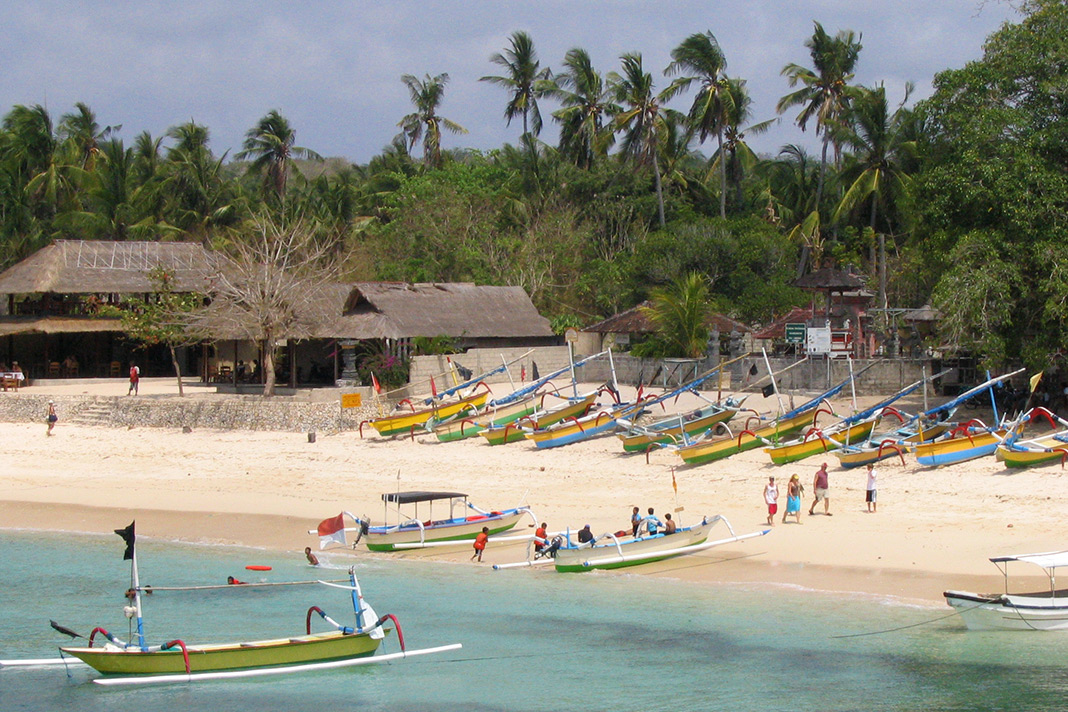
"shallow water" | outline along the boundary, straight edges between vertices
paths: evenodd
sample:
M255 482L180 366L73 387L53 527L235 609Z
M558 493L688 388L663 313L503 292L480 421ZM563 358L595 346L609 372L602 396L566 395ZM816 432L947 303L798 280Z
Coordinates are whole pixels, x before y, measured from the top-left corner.
M143 688L105 689L90 683L94 672L62 669L0 670L0 710L254 709L265 710L359 709L364 710L803 710L1060 710L1068 692L1068 635L1035 633L969 633L947 608L914 606L866 596L832 596L794 589L736 585L700 586L630 575L596 573L567 575L525 570L497 572L483 566L388 560L336 554L323 559L337 570L310 570L299 556L249 549L181 545L141 538L137 547L142 583L160 586L223 583L230 574L245 580L283 581L342 577L353 560L365 594L379 614L392 612L400 619L409 649L461 642L463 650L384 664L280 677ZM53 656L65 639L47 625L51 618L84 634L99 624L125 639L129 627L121 611L130 572L118 537L41 535L7 531L0 535L0 659ZM351 621L351 605L344 591L317 586L158 593L145 599L146 634L153 643L177 637L201 643L302 633L306 608L317 604L339 621ZM273 565L269 573L245 572L248 563ZM394 636L383 645L385 653L398 650Z

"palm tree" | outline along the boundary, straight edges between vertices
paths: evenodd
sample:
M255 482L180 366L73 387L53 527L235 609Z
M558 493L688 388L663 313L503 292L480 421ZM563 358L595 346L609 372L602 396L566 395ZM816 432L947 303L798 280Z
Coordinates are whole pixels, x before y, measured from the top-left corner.
M62 116L58 129L59 134L62 140L72 143L74 148L81 157L81 169L92 170L95 159L99 151L99 146L102 141L106 141L121 129L121 125L100 127L92 110L85 103L79 102L75 104L76 111Z
M436 168L442 166L441 139L442 128L457 134L464 134L468 131L458 124L436 114L443 100L445 84L449 81L449 74L443 73L432 77L427 73L423 81L412 75L403 75L401 79L408 88L411 100L417 111L403 117L398 125L408 139L408 144L410 148L422 139L424 152L424 163L427 167Z
M709 330L708 323L711 311L709 279L696 271L686 275L682 276L668 287L654 290L651 296L651 305L640 310L657 326L658 337L664 349L664 355L688 358L702 358L708 349Z
M505 108L505 116L508 126L517 115L522 115L524 136L532 127L534 136L539 135L543 125L537 102L538 98L546 94L551 73L549 69L541 69L531 36L522 31L515 31L510 38L510 47L502 53L496 53L490 58L491 62L504 68L506 74L502 76L484 76L479 79L503 87L511 93L511 97Z
M752 108L753 102L747 90L745 80L727 78L727 92L732 99L727 103L728 110L723 118L723 142L721 150L713 157L712 171L721 170L721 175L725 172L735 189L735 210L742 210L742 184L745 172L757 164L758 158L745 141L746 135L759 135L765 133L776 120L771 120L743 126L752 119L753 112Z
M624 132L620 148L624 154L633 158L641 165L652 165L658 204L659 225L663 228L665 224L664 205L658 155L662 136L665 131L666 110L662 104L664 97L654 93L653 77L643 70L641 53L628 53L621 56L622 75L611 72L608 77L616 99L623 107L614 120L615 130Z
M695 97L689 113L690 124L702 144L712 134L716 134L718 149L722 153L725 122L733 101L725 74L726 60L716 38L710 31L689 35L671 54L673 60L664 71L669 76L683 72L688 73L676 79L665 93L668 99L686 90L695 82L700 82L700 89ZM721 162L720 181L720 216L725 218L726 194L726 165Z
M605 122L619 113L620 107L611 101L611 91L600 74L594 68L588 53L584 49L574 48L567 52L563 63L566 70L555 76L549 93L561 102L562 108L553 112L553 116L561 125L559 147L561 152L581 168L588 168L592 166L596 158L606 156L615 135L605 129Z
M823 142L819 179L817 187L817 209L822 199L828 147L833 138L830 129L844 112L849 103L848 82L854 78L854 71L862 46L859 38L852 30L841 31L833 38L828 35L820 23L814 22L815 30L813 36L804 43L810 50L814 70L791 63L784 67L781 74L788 77L790 86L794 87L800 84L801 88L781 98L776 107L780 114L795 106L801 106L801 111L795 120L803 131L811 119L815 118L817 135L822 134Z
M212 228L232 225L237 221L239 204L235 183L223 180L225 154L217 160L209 148L209 133L207 128L191 121L168 129L167 135L177 142L167 151L167 159L161 171L164 177L162 188L167 197L167 222L207 241Z
M870 198L869 228L878 235L879 249L878 263L879 272L880 304L886 308L885 232L876 230L879 205L885 206L884 219L889 230L889 209L893 203L909 194L912 180L903 167L915 153L916 145L909 134L912 124L912 114L905 106L914 85L908 84L901 104L891 115L883 86L858 91L844 122L836 132L839 140L853 148L852 158L843 175L852 181L834 213L834 221L864 200Z
M237 160L251 159L249 173L263 173L265 190L280 204L284 204L285 191L290 167L294 158L317 160L322 161L322 156L308 148L295 146L295 132L290 126L288 120L275 110L271 110L251 129L247 132L242 151L234 155Z

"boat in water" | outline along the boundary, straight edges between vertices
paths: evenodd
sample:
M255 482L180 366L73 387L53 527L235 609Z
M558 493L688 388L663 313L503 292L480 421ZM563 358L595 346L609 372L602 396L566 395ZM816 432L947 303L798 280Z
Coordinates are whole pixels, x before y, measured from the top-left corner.
M357 532L354 548L362 538L370 551L391 551L424 547L433 544L473 541L485 526L491 536L510 530L524 517L535 519L528 506L501 510L483 510L468 502L468 494L448 491L398 491L381 495L385 508L384 525L372 525L367 517L358 517L347 511L323 521L313 533L320 535L320 549L332 543L347 544L345 532ZM447 502L448 516L434 518L433 504ZM343 520L345 515L357 525L349 528ZM396 524L389 524L391 504ZM414 504L410 512L403 512L400 507ZM425 513L420 515L419 504L427 504Z
M953 590L943 592L946 601L963 619L969 630L987 631L998 630L1061 631L1068 630L1068 589L1057 590L1055 583L1055 570L1068 565L1068 550L1042 553L995 557L990 559L1001 571L1005 580L1005 593L980 594ZM1008 567L1009 562L1023 562L1043 569L1049 581L1049 590L1009 594Z
M349 572L349 586L325 582L319 583L347 590L350 594L355 620L351 625L339 623L317 606L310 607L304 616L303 631L273 639L220 643L196 644L177 639L150 646L145 636L141 599L144 592L155 590L139 584L136 555L135 522L127 527L116 531L126 542L125 558L131 561L131 584L126 594L128 601L125 612L136 624L134 638L127 642L100 627L94 628L84 646L69 645L60 647L62 654L78 659L106 677L94 681L103 684L148 684L250 676L359 664L376 653L387 632L396 629L403 656L441 650L405 651L399 624L392 614L378 616L363 596L353 568ZM312 632L313 613L333 628L325 632ZM53 622L53 629L73 637L85 637ZM394 660L396 654L383 657ZM48 661L26 661L43 664Z

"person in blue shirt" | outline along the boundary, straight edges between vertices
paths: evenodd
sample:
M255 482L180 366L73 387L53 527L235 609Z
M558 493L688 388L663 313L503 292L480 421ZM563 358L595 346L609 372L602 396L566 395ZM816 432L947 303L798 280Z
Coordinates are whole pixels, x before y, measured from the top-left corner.
M646 518L647 533L651 536L657 534L659 528L663 526L663 523L655 516L653 506L648 509L648 515Z

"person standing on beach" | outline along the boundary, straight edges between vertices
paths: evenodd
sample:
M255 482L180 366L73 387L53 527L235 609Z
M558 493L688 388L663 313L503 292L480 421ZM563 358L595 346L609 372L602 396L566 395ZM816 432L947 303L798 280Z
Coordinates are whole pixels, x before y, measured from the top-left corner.
M129 380L129 386L128 395L138 395L140 368L132 362L130 363Z
M631 518L632 530L632 536L637 537L642 518L640 514L640 510L638 506L634 506Z
M48 425L47 430L47 435L50 436L53 434L52 432L55 425L58 420L54 402L50 400L48 403L48 412L46 420Z
M816 504L822 500L824 503L824 513L828 516L832 516L829 510L829 485L827 468L827 464L823 462L815 475L813 485L815 493L815 499L810 507L809 514L813 515Z
M802 524L800 515L801 501L801 497L803 489L797 474L793 474L788 484L787 497L787 506L782 519L782 523L786 523L787 517L791 515L795 516L797 524Z
M867 509L868 513L873 513L877 512L877 474L872 463L867 464L867 475L866 498Z
M777 505L778 491L774 477L769 477L769 481L764 490L764 496L768 511L767 524L774 527L774 518L777 511Z
M476 537L474 541L473 546L475 552L470 559L474 560L477 558L478 562L482 563L482 555L487 543L489 536L489 531L488 527L484 526L481 531Z

